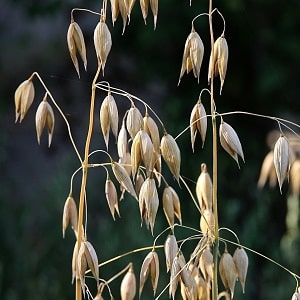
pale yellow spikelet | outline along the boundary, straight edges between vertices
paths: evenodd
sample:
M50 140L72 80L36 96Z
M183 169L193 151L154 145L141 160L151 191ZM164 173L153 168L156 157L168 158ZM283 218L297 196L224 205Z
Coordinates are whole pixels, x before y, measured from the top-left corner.
M178 84L179 86L180 82L180 81L186 71L187 75L192 69L195 79L196 77L199 83L200 71L204 54L204 46L202 41L199 35L195 30L193 26L191 32L187 38L184 49L180 74Z
M207 170L207 167L205 163L201 163L201 172L197 180L196 187L196 193L197 197L200 207L201 211L206 209L211 210L212 208L212 183L211 178Z
M119 132L117 140L117 149L119 157L123 157L128 150L128 142L127 133L125 125L125 121L123 119L122 125Z
M275 187L277 180L276 173L274 165L274 153L272 149L265 157L262 164L259 177L258 182L257 184L259 188L262 188L266 183L269 179L269 183L270 187Z
M227 69L228 57L228 47L227 42L223 34L215 41L214 46L214 48L213 53L211 53L209 65L208 80L209 85L212 78L218 75L220 76L220 82L221 80L220 89L220 96L221 94L226 74Z
M149 275L150 274L153 291L154 295L155 295L157 288L159 276L159 259L156 251L152 250L154 251L149 252L145 258L142 265L140 273L140 282L139 297L141 297L142 291L145 283Z
M119 216L120 216L118 204L118 196L116 188L113 182L109 179L107 179L105 183L105 193L108 205L112 216L115 221L115 210Z
M198 275L194 276L197 288L197 291L198 299L208 299L207 292L207 286L203 278L200 274L196 274Z
M80 77L79 66L77 56L77 52L78 52L83 62L85 70L86 70L87 64L86 52L86 48L83 34L80 27L79 26L77 22L71 21L71 22L68 29L67 36L67 42L70 55L75 68L77 73L80 79Z
M213 234L214 226L215 226L213 213L212 210L206 209L205 209L202 214L200 220L200 228L203 234L203 235L207 235L207 233L209 237L210 236Z
M104 139L107 150L108 148L109 138L110 124L109 107L108 98L106 97L101 104L100 108L100 112L99 116L100 120L100 125L101 129Z
M134 106L128 110L128 112L126 120L126 127L129 134L132 140L133 140L135 136L143 127L143 118L138 108Z
M157 23L158 9L158 0L150 0L150 6L153 14L154 20L154 31L156 28Z
M50 147L53 135L55 122L54 113L51 106L50 105L47 100L47 94L46 94L37 109L35 119L36 125L36 129L38 144L40 144L40 139L45 126L47 127L48 135L48 147Z
M213 256L209 247L205 248L200 256L199 263L199 267L205 280L209 282L211 282L213 279L213 267L214 265L213 260Z
M274 148L274 165L279 185L280 191L281 192L282 185L284 181L288 176L290 168L291 162L290 148L289 145L287 138L283 135L281 135L276 142Z
M144 182L144 177L139 171L138 173L135 180L135 188L137 196L139 196L140 191L141 187Z
M146 25L146 20L148 15L149 5L149 3L150 5L149 0L140 0L140 5L143 17L145 23Z
M173 262L178 253L178 246L176 238L174 234L169 234L164 244L164 251L165 255L167 272L171 269Z
M153 155L154 165L154 173L158 182L158 187L160 186L161 182L162 175L161 174L162 170L161 169L162 166L161 161L161 157L160 150L157 154L156 150Z
M185 267L185 268L182 269L181 276L181 282L180 280L181 286L181 294L183 298L183 299L192 300L197 300L197 288L195 279L192 274L190 270Z
M119 158L119 163L124 167L130 177L132 175L131 160L131 156L129 152L127 151L124 156Z
M78 251L77 264L77 266L76 266L79 279L80 279L81 286L84 296L85 294L85 273L87 270L88 264L87 266L87 261L85 253L85 244L82 242Z
M21 123L25 116L33 101L35 93L34 85L33 84L32 79L28 79L24 81L17 87L17 88L14 95L15 105L15 122L19 121Z
M131 170L134 178L142 161L141 146L141 137L140 130L134 137L132 142L130 156L131 154Z
M160 140L159 131L156 122L147 114L143 119L143 124L144 124L143 128L148 135L150 136L154 149L155 152L158 153L160 152Z
M94 44L97 56L98 62L99 67L102 68L103 73L104 75L104 70L108 55L111 49L112 44L112 40L110 32L106 24L103 20L100 20L97 25L94 31Z
M237 273L234 261L232 256L225 250L220 259L219 266L219 271L221 279L225 288L230 290L231 294L231 299L233 298L235 285L237 278Z
M84 251L86 259L87 265L91 271L98 285L99 279L99 274L98 259L97 254L93 246L89 241L87 241L83 242L84 246L85 246Z
M125 168L120 164L116 162L112 162L112 169L114 174L120 185L130 194L137 200L138 200L133 184Z
M153 166L154 162L153 157L154 159L154 147L151 140L150 136L148 135L146 131L142 130L140 130L140 139L141 155L146 171L146 173L149 177L150 172L154 171L153 170Z
M119 14L119 0L110 0L111 7L111 11L113 26L117 19Z
M171 172L177 181L179 182L180 171L181 157L180 150L175 140L171 135L166 133L162 138L161 141L160 150L161 148L161 154L164 160L168 166Z
M107 97L108 97L109 112L110 124L112 132L115 138L117 139L118 133L119 120L118 109L114 97L109 93Z
M119 10L122 17L123 23L123 27L122 34L124 34L127 23L128 13L127 5L127 1L125 0L118 0Z
M244 294L245 292L245 285L248 267L248 257L246 252L243 247L238 247L235 251L233 255L233 259L236 267L237 275L242 287L243 291Z
M207 128L207 118L205 109L202 103L200 97L198 101L196 104L193 108L190 117L190 128L191 142L193 153L194 151L194 145L196 138L197 132L199 132L202 142L202 148L204 145Z
M72 262L72 284L73 284L75 279L79 278L78 266L77 262L78 258L78 242L76 241L73 249Z
M169 298L175 299L175 295L178 285L180 278L180 273L183 265L184 267L185 263L185 262L182 255L177 255L174 259L171 267L171 271L169 289Z
M132 300L135 298L136 292L136 278L134 272L132 262L129 269L123 278L121 284L120 288L121 300Z
M291 189L293 194L299 197L300 195L300 160L299 158L295 160L294 160L291 166L290 173L290 181Z
M170 186L166 186L163 192L162 200L163 202L163 209L167 220L170 226L174 226L174 216L176 216L179 221L180 224L182 224L181 211L181 209L179 197L175 190Z
M228 153L234 158L237 163L239 168L238 154L242 159L244 162L244 156L241 144L237 134L233 128L227 123L222 120L219 128L219 132L220 142L224 150Z
M71 224L71 227L76 234L78 225L78 220L77 209L76 204L72 195L69 195L66 200L64 205L62 223L62 229L63 239L65 236L65 231L69 224Z

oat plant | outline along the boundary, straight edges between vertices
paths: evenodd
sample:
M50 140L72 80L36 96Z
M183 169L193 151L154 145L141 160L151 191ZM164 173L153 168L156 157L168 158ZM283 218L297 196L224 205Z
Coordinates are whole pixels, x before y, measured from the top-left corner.
M186 39L183 49L178 85L183 77L190 73L194 75L199 95L187 118L187 128L176 135L168 131L167 127L147 102L128 91L124 91L105 80L105 69L109 67L109 55L118 39L118 32L111 33L112 27L119 17L123 19L123 35L130 20L132 10L137 8L138 4L131 0L103 0L101 12L95 12L85 8L74 8L71 12L70 23L67 33L67 44L72 62L79 78L83 69L88 72L87 50L85 36L75 18L75 13L89 13L97 22L93 37L94 48L98 66L91 85L90 111L84 153L80 153L75 142L67 117L39 74L35 72L18 86L15 93L15 121L22 122L34 100L38 101L35 95L35 85L42 84L45 94L37 109L35 123L38 144L44 131L48 131L48 146L53 143L57 113L62 117L66 124L71 142L78 159L78 169L72 173L69 190L63 207L62 232L63 238L69 225L75 234L73 254L70 254L70 267L72 271L72 281L75 287L76 300L87 299L104 299L103 292L107 289L110 299L126 300L142 298L146 281L150 281L155 299L175 298L213 300L234 298L236 282L240 283L244 294L247 289L248 254L252 252L270 261L295 278L295 291L286 292L294 300L300 298L298 275L265 255L247 247L229 227L220 227L218 204L218 145L222 147L235 161L231 168L243 168L247 161L237 130L230 125L230 117L235 114L245 118L264 118L278 124L278 137L262 165L258 186L263 187L269 179L271 187L278 183L280 193L284 181L289 180L293 193L300 197L299 136L296 131L300 126L287 120L271 116L242 111L218 112L218 101L214 99L222 97L222 92L226 87L226 77L230 46L227 42L225 16L208 0L208 12L200 12L191 22L191 30ZM87 205L92 200L88 198L87 184L91 167L104 169L106 177L103 193L113 220L121 215L120 200L134 201L139 210L142 228L137 230L149 230L154 242L145 248L135 249L127 253L118 255L108 261L101 261L96 251L102 245L94 245L88 238L87 226L88 222ZM212 148L212 167L203 161L198 178L191 179L195 182L192 188L181 170L182 157L178 138L184 134L190 134L192 152L199 146ZM101 271L102 266L138 252L145 252L144 259L139 266L130 263L121 270L117 270L114 276L108 279ZM185 189L199 214L193 229L184 225L185 216L181 212L181 201L178 195L178 189ZM155 30L158 21L158 0L140 0L140 8L145 24L151 13ZM91 150L91 141L96 123L106 145L104 149ZM209 24L210 49L205 49L198 26L199 21ZM155 229L158 209L163 211L168 227L156 236ZM79 197L73 193L73 179L81 173L81 184ZM213 21L218 17L224 25L221 34L216 36L213 30ZM162 290L157 289L161 272L169 273L169 282L165 282ZM186 253L184 245L192 240L197 242L192 253ZM104 155L103 161L91 163L91 158L100 152ZM120 280L120 291L111 290L110 283L116 280ZM101 101L98 120L95 120L95 105L101 96ZM207 76L208 88L199 86L199 78ZM212 127L212 141L206 141L207 126ZM127 105L126 113L120 114L119 108L120 100ZM188 233L185 239L177 240L176 235L181 230ZM95 280L97 288L95 293L89 286L91 276ZM170 182L163 174L166 169L175 180ZM202 69L203 60L208 60L208 72ZM226 239L222 233L229 233L232 239ZM209 104L205 100L204 93L209 96ZM157 251L163 247L164 257ZM110 10L112 22L107 22ZM230 254L229 245L236 249ZM112 138L116 143L109 143Z

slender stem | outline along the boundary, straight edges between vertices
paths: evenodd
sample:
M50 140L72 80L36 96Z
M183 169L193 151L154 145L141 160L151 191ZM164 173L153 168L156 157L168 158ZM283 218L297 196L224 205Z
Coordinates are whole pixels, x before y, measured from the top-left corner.
M91 101L90 105L89 124L88 129L85 146L84 160L82 164L82 178L80 194L79 208L78 217L78 232L77 241L78 245L77 249L80 249L81 242L84 237L83 228L82 226L83 222L84 209L85 197L86 184L87 182L88 166L89 152L92 134L94 121L94 108L95 102L96 82L100 73L100 67L99 65L93 81L92 86ZM81 283L79 278L76 278L76 300L81 300L82 298Z
M214 271L212 291L212 299L217 300L218 296L218 280L217 282L218 274L218 254L219 242L218 217L217 194L217 139L216 118L215 114L214 91L214 75L210 74L211 79L210 80L211 109L212 121L213 143L213 172L212 176L213 188L213 203L214 225L214 245L213 249ZM212 0L209 0L209 23L211 43L211 54L213 57L214 47L214 37L212 21L212 15L213 11L212 7L213 5Z

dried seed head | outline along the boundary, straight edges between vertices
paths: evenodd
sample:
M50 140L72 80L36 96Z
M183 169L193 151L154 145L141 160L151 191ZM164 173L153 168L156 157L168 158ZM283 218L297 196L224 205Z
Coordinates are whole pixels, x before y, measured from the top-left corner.
M15 122L19 121L21 123L25 116L33 101L35 93L34 87L33 83L31 79L30 79L23 81L17 88L14 96L15 102L15 113L16 119L15 117Z
M132 143L131 148L131 165L133 177L135 177L136 174L139 168L142 161L141 146L141 139L140 130L135 136Z
M111 49L112 43L111 35L109 30L105 22L101 20L99 21L94 31L94 44L97 56L98 62L99 67L102 68L104 75L104 70L108 55Z
M174 189L170 186L166 186L166 187L163 192L163 198L162 196L163 204L163 209L168 222L171 227L174 225L174 217L175 215L178 219L180 224L182 224L181 214L180 201L178 195Z
M186 268L183 268L181 274L181 282L180 280L181 286L181 294L183 298L183 299L187 299L196 300L197 298L197 289L196 282L190 270Z
M85 246L82 242L78 251L76 271L76 278L79 277L83 294L85 294L85 273L87 269L87 262L85 252Z
M208 234L208 236L211 236L213 233L215 224L214 222L214 218L212 210L206 209L205 209L202 214L200 220L200 228L203 234L204 235Z
M107 179L105 185L105 193L109 208L113 218L115 221L115 210L119 216L120 216L118 204L118 197L116 188L113 182L109 179Z
M79 66L76 53L78 52L83 62L85 70L86 70L87 65L86 50L83 34L79 26L76 22L72 21L69 26L67 34L67 42L70 55L75 68L80 79L80 77Z
M201 137L202 143L202 148L204 145L207 128L207 118L205 109L202 103L200 97L197 103L194 107L193 107L190 118L190 126L191 142L193 153L194 151L194 145L196 138L196 137L198 130Z
M207 172L207 168L205 163L201 163L201 173L199 177L198 178L196 185L196 193L200 207L201 211L206 209L211 210L212 208L212 182L209 173Z
M269 180L269 183L270 187L275 187L277 180L276 173L274 165L274 154L273 150L269 152L265 157L262 164L260 174L258 181L258 187L261 188L266 184L267 180Z
M182 270L185 266L185 262L184 258L182 254L178 254L174 259L171 268L170 282L169 289L169 298L175 299L175 295L180 279L180 274Z
M231 300L233 297L234 293L235 283L237 279L237 273L234 261L232 256L225 250L220 259L219 266L219 270L221 279L226 289L230 289L231 295Z
M140 191L141 187L144 182L144 178L142 174L139 172L136 177L135 182L135 186L136 194L139 196Z
M138 200L133 184L126 170L123 166L116 162L112 162L112 169L115 176L118 181L123 188L129 193L137 200Z
M123 120L121 128L118 135L117 142L117 146L118 154L120 158L124 156L127 151L128 153L128 145L127 132L125 127L125 123Z
M112 17L113 26L117 19L119 14L119 0L110 0L111 5L111 9Z
M222 35L215 41L214 45L214 49L213 53L211 53L209 65L208 79L208 83L210 84L211 78L216 76L219 75L221 83L220 88L220 94L221 96L222 89L226 75L228 58L228 47L227 42L224 36Z
M290 173L290 179L291 189L294 195L299 196L300 196L300 159L295 159L291 166Z
M233 255L233 259L235 264L236 269L238 278L240 281L242 286L243 292L244 294L245 292L245 283L247 274L248 266L248 257L246 251L242 248L238 247L235 251Z
M46 93L43 100L39 105L36 112L36 119L35 117L36 124L36 128L38 144L40 144L40 139L44 128L46 125L48 132L48 147L50 147L52 139L54 128L55 121L54 114L52 108L48 102L47 101L47 95Z
M126 127L129 134L132 140L133 140L138 131L142 129L143 127L143 118L139 110L135 107L131 107L128 112L126 120Z
M220 142L225 151L229 153L235 160L237 163L239 168L238 154L242 159L244 162L244 156L241 144L237 134L233 128L227 123L222 120L219 129Z
M145 23L146 25L147 14L148 16L149 4L149 0L140 0L140 5L143 17Z
M84 254L86 259L87 265L90 269L98 285L99 279L99 275L98 258L96 252L94 248L90 242L86 241L84 243L83 241L84 249Z
M154 250L150 252L149 252L145 258L142 265L140 273L140 282L139 297L141 297L142 291L149 274L150 274L152 286L154 294L155 295L158 283L159 275L159 259L157 254Z
M213 260L213 256L211 252L210 248L205 248L202 253L199 260L199 266L205 280L211 282L213 278L213 267L214 265Z
M144 182L141 187L139 195L139 205L140 209L141 219L144 219L147 226L147 228L150 224L150 228L153 236L153 231L157 212L159 204L159 200L155 182L156 181L152 178L148 177Z
M279 185L280 191L281 192L282 185L286 177L288 177L289 172L291 163L291 157L289 144L287 139L285 136L281 135L276 142L274 148L274 165Z
M162 137L161 142L160 148L161 150L161 154L164 160L168 166L171 172L177 181L179 182L180 171L181 157L180 150L174 138L169 134L166 134Z
M72 196L70 195L69 195L66 200L64 205L62 223L62 229L63 239L65 236L65 231L67 227L69 224L70 223L72 228L76 235L78 223L77 209L76 204Z
M204 280L202 276L200 274L196 274L198 275L194 276L197 288L198 299L208 299L207 292L207 285Z
M125 169L130 177L131 175L131 157L129 152L126 152L124 156L122 157L120 157L119 162Z
M185 45L183 56L182 63L179 80L178 84L179 86L180 81L186 71L187 75L192 69L194 75L198 80L199 83L200 70L203 58L204 52L204 48L203 43L200 37L196 31L195 31L193 25L192 28L191 32L187 38Z
M132 300L135 298L136 290L136 280L132 264L132 262L128 271L122 280L120 290L121 296L121 300Z
M127 22L128 14L127 5L126 0L119 0L118 2L119 6L119 10L122 17L123 23L123 29L122 34L124 34Z
M72 262L72 285L73 283L75 278L79 278L78 267L78 262L77 264L78 258L78 243L76 240L76 242L73 249Z
M158 0L150 0L150 6L153 14L154 20L154 31L156 28L157 21L158 11Z
M155 152L158 153L160 152L160 142L159 131L157 126L154 120L148 115L147 115L143 118L144 128L143 126L144 131L148 134L151 139L154 149Z
M177 255L178 253L178 246L175 235L173 234L169 234L164 244L164 249L166 261L166 263L167 273L171 269L174 259Z

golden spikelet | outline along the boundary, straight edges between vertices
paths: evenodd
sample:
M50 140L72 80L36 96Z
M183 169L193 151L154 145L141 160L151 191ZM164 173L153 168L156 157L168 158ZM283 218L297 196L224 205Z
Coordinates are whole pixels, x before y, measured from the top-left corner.
M148 115L146 115L143 119L143 124L144 124L143 128L147 134L148 134L151 139L154 149L155 152L158 153L160 152L160 140L159 131L157 125L153 119Z
M111 7L111 11L112 17L113 26L117 19L119 14L119 0L110 0Z
M112 43L111 35L109 30L106 24L103 20L100 20L97 25L94 31L94 44L97 56L98 62L99 67L102 69L104 75L104 70L108 55L111 49Z
M140 144L141 150L140 148L141 154L141 155L146 171L146 173L149 177L150 171L153 171L153 165L154 151L154 147L150 138L146 131L142 130L139 131L140 135Z
M158 283L159 275L159 259L157 254L154 250L150 252L149 252L145 258L142 265L140 272L140 282L139 297L141 297L142 291L145 283L149 275L150 274L153 291L154 295L155 295Z
M131 154L131 170L134 178L142 161L141 146L141 136L139 131L135 136L132 142L130 156Z
M204 278L207 282L211 282L213 278L213 267L214 265L213 260L213 256L209 247L208 247L204 249L200 257L199 262L199 266L201 271Z
M178 246L175 235L173 234L169 234L164 244L164 251L165 255L167 272L171 269L174 259L177 256L178 252Z
M123 23L123 27L122 34L124 34L127 22L128 14L127 4L126 2L128 1L124 0L118 0L119 10L122 17Z
M128 150L128 142L127 133L125 125L125 121L123 119L122 125L119 132L117 140L117 148L118 154L120 158L124 156Z
M142 129L143 127L143 118L139 110L134 106L128 110L128 112L126 120L126 127L129 134L132 140L133 140L138 131Z
M220 142L224 150L228 153L234 158L238 165L239 168L240 166L239 167L238 154L242 159L244 162L244 156L241 144L237 134L233 128L227 123L222 120L219 128L219 132Z
M89 241L85 241L84 243L83 241L84 249L84 254L86 259L87 265L91 271L98 285L99 279L99 275L98 258L95 249Z
M134 272L132 263L130 263L130 265L129 269L123 278L121 284L120 288L121 300L132 300L135 298L136 290L136 278Z
M109 179L107 179L105 183L105 193L108 205L112 216L115 221L115 210L120 217L118 202L118 197L116 188L113 182Z
M149 5L149 0L140 0L140 5L143 17L145 23L146 25L146 20L148 15Z
M55 122L54 113L51 106L50 105L47 101L47 92L37 109L35 119L36 125L36 129L38 144L40 144L40 139L44 128L47 127L48 135L48 147L50 147L53 135Z
M85 70L86 70L87 65L86 50L84 38L81 29L77 23L73 21L72 21L69 26L67 34L67 42L70 55L75 68L77 73L80 79L80 77L79 66L77 56L77 52L78 52L83 62Z
M166 133L162 138L161 141L160 147L162 156L167 165L168 165L169 169L177 181L179 182L180 171L181 157L180 150L175 140L171 135Z
M233 260L235 264L236 269L238 278L240 282L242 287L243 293L245 293L245 285L248 267L248 257L246 251L241 247L237 247L233 255Z
M158 0L150 0L150 6L153 14L154 20L154 31L156 28L157 23L158 9Z
M200 70L204 54L204 48L203 43L199 35L195 30L193 26L191 32L187 38L184 49L180 74L178 84L179 86L180 82L180 81L186 71L187 75L192 69L193 71L194 77L197 78L197 79L199 83Z
M220 77L221 84L220 85L220 96L221 94L226 74L227 69L228 57L228 47L227 42L223 34L215 41L214 46L213 54L212 52L211 54L209 64L208 81L209 85L212 78L219 75Z
M33 101L35 93L34 85L33 84L32 79L28 79L28 80L23 81L17 88L14 95L15 105L15 122L19 121L21 123L25 116Z
M76 204L72 195L69 195L66 200L64 205L62 223L62 229L63 239L65 236L65 231L69 224L71 224L71 227L75 233L76 235L78 225L78 221L77 210Z
M207 209L212 210L212 182L209 174L207 170L207 167L205 163L201 163L201 173L198 178L196 185L196 193L200 207L201 211Z
M214 218L212 210L206 209L205 209L202 214L200 220L200 228L204 236L205 235L211 236L213 233L215 224L214 222Z

